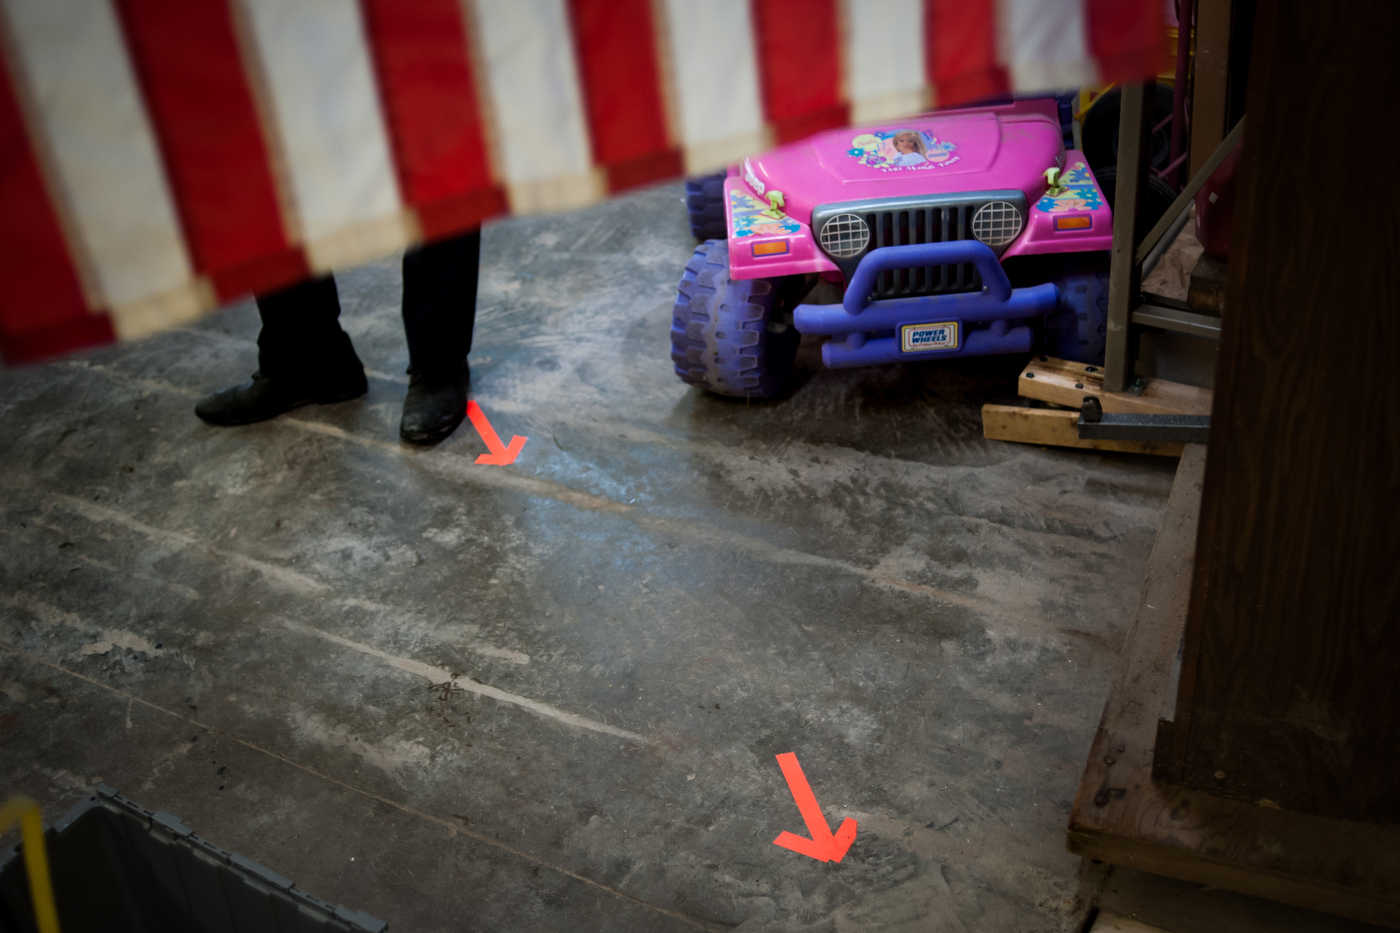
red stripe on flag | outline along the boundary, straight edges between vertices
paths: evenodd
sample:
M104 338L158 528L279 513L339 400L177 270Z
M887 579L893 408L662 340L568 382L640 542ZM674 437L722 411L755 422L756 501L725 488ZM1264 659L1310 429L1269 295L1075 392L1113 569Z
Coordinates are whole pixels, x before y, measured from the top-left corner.
M116 0L125 36L162 152L168 178L196 270L210 277L221 300L250 292L268 291L297 281L309 272L302 250L291 245L285 231L267 147L226 0Z
M841 84L841 59L842 47L836 0L751 0L759 75L766 118L773 125L778 143L800 139L820 130L845 125L849 120L849 105L843 100Z
M610 192L684 174L683 156L670 140L655 46L655 29L650 0L569 0L570 15L595 162L606 167Z
M684 158L679 149L670 149L648 154L626 161L605 166L609 192L614 193L663 180L676 178L685 174Z
M999 62L995 0L925 0L925 53L928 79L935 87L937 107L948 107L991 96L1006 94L1010 87L1006 70Z
M111 342L114 338L110 320L105 313L90 314L56 213L46 194L46 186L24 120L4 66L0 62L0 283L0 354L6 363L30 361L84 346Z
M1098 62L1100 83L1141 81L1174 67L1167 52L1163 4L1157 0L1085 0L1085 9L1088 26L1089 52Z
M469 54L466 29L458 0L361 0L397 169L405 200L415 208L426 239L439 239L480 226L482 220L507 210L504 192L493 178Z

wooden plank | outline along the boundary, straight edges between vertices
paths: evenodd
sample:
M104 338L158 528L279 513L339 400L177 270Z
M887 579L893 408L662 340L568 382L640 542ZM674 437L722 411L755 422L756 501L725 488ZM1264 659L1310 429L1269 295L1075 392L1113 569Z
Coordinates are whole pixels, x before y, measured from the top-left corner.
M989 439L1041 445L1179 457L1184 446L1179 443L1167 443L1079 439L1077 425L1079 412L1056 409L1029 408L1020 406L985 404L983 408L984 436Z
M1157 723L1185 623L1205 464L1205 447L1187 444L1149 562L1136 615L1128 633L1071 813L1066 847L1078 855L1394 927L1400 927L1400 831L1283 811L1268 805L1212 796L1151 780Z
M1022 396L1079 409L1086 394L1099 396L1104 412L1117 413L1210 415L1213 395L1211 390L1158 379L1149 380L1141 395L1103 392L1103 368L1049 357L1036 357L1026 366L1018 380L1018 392Z
M1202 255L1190 273L1187 301L1192 310L1220 315L1224 312L1228 267L1225 261Z
M1193 66L1190 175L1194 177L1225 137L1231 25L1231 0L1198 0L1194 62Z
M1100 912L1096 918L1090 933L1170 933L1161 928L1106 910Z
M1393 272L1400 236L1394 223L1369 231L1349 222L1354 181L1394 171L1394 153L1377 153L1366 120L1389 103L1384 89L1356 70L1354 63L1389 60L1400 25L1400 3L1366 0L1343 7L1291 0L1259 5L1249 86L1249 122L1240 161L1209 467L1206 474L1197 575L1186 633L1170 764L1158 773L1193 790L1250 801L1268 799L1293 812L1400 827L1400 582L1400 380L1394 379L1394 349L1400 342L1400 287ZM1282 197L1298 164L1283 150L1296 138L1329 139L1326 155L1308 162L1310 207L1304 220ZM1400 212L1400 188L1382 185L1366 203L1376 217ZM1338 280L1338 269L1359 270Z

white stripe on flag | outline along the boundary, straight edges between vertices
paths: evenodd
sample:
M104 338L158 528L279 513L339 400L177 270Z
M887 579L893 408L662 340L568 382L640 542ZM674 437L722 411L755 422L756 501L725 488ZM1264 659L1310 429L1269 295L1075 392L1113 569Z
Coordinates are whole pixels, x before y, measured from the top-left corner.
M875 122L911 115L927 108L929 95L925 71L924 32L923 26L924 6L922 0L846 0L845 21L848 25L847 68L852 123Z
M71 219L82 255L73 258L89 272L121 338L131 338L194 318L213 297L195 281L157 146L114 13L107 0L4 0L26 86L31 92L43 148L48 153L64 205L60 208Z
M242 0L268 95L297 219L311 266L319 272L355 264L401 249L419 237L401 202L363 25L356 0Z
M1087 20L1083 0L998 0L997 15L998 23L999 57L1007 69L1014 92L1024 93L1075 88L1088 84L1097 84L1097 67L1088 50Z
M591 147L583 105L569 19L562 0L474 0L476 35L495 120L496 165L502 166L512 213L526 213L573 209L595 201L606 193L602 173L593 169Z
M674 70L680 129L687 173L694 174L715 170L765 148L769 144L760 101L753 32L748 0L665 0L670 59Z

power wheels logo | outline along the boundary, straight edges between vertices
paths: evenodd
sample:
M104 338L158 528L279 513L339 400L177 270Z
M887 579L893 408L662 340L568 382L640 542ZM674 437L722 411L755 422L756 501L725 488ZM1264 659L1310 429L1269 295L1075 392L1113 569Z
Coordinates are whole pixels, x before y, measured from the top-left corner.
M954 322L903 325L901 329L902 352L919 352L937 350L952 350L958 348L958 332L959 324Z

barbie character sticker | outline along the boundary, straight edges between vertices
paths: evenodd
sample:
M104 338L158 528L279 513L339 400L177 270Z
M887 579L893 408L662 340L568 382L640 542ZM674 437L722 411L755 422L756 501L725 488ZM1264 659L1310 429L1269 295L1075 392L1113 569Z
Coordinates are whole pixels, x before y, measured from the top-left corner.
M1103 202L1086 165L1082 162L1076 162L1058 177L1058 185L1050 188L1047 192L1035 205L1036 210L1051 213L1060 213L1072 211L1090 211L1099 208Z
M908 169L929 169L945 167L961 160L952 152L957 148L954 143L940 140L927 131L911 129L880 130L862 134L854 138L848 154L863 164L886 172Z
M801 229L798 223L780 210L761 202L747 193L738 190L729 192L732 237L784 235L797 234Z

